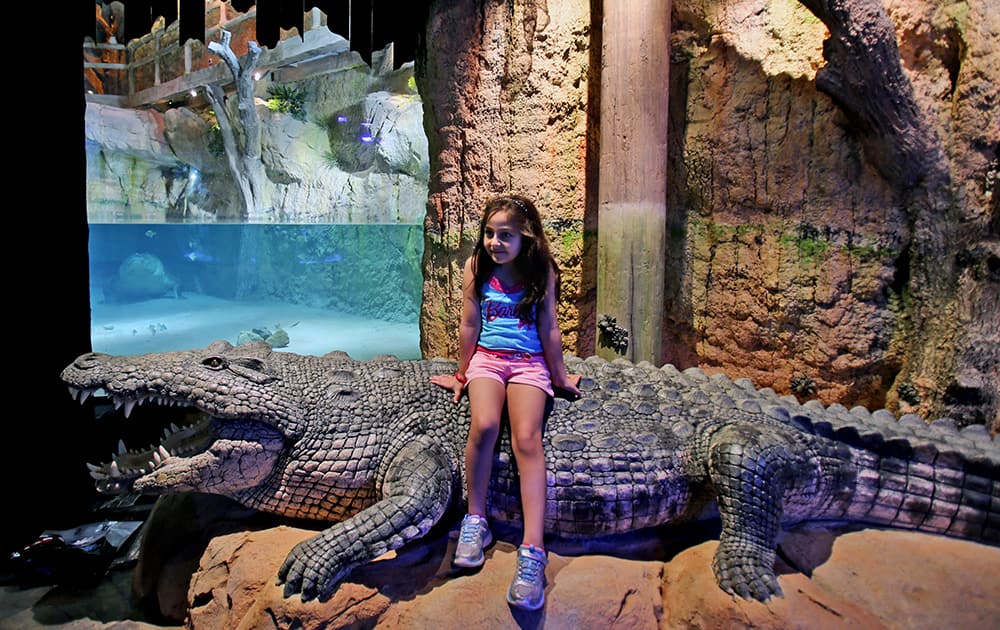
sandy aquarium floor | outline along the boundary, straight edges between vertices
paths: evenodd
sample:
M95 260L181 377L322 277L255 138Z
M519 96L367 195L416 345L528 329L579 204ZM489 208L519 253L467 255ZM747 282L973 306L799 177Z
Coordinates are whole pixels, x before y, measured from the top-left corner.
M289 335L289 345L276 350L309 355L320 355L336 350L345 351L354 359L368 359L381 354L392 354L402 359L420 359L418 324L379 321L320 309L282 303L238 302L194 294L186 294L180 299L164 298L124 304L94 304L91 313L91 341L94 352L122 355L202 348L217 340L225 340L235 344L241 331L257 328L283 328Z

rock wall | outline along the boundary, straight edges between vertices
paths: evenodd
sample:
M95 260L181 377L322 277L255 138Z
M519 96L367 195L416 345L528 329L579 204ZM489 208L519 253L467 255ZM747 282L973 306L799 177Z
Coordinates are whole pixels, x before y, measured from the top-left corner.
M923 183L903 188L886 176L865 135L816 84L816 69L827 63L820 51L827 29L803 5L789 0L704 7L691 3L675 3L675 85L684 90L671 104L685 109L677 114L670 218L676 238L670 268L678 270L668 284L667 353L704 366L747 375L758 384L807 397L935 415L952 414L962 423L997 423L1000 349L997 337L997 232L990 224L988 172L999 142L996 83L987 88L983 78L998 76L998 17L986 15L986 3L900 2L890 13L904 72L919 107L944 150L945 164L935 165L949 180L938 191ZM819 3L861 8L859 3Z
M588 311L594 301L592 271L584 262L591 237L585 219L592 162L588 115L595 76L590 70L595 52L589 1L503 3L483 0L472 2L431 2L424 48L416 60L416 82L426 104L425 121L431 164L424 256L424 304L421 320L421 344L425 356L457 356L457 329L461 303L461 268L473 247L484 202L493 195L515 190L533 198L540 209L564 275L559 312L567 349L592 345L594 322Z
M930 177L901 185L893 153L857 125L839 100L816 86L828 28L806 5L881 13L881 4L866 1L729 0L721 2L673 0L668 240L662 361L750 378L758 385L808 398L955 418L960 424L985 423L1000 431L1000 218L995 190L1000 153L998 95L1000 20L985 0L945 3L918 0L893 4L889 10L905 84L942 155ZM584 355L593 352L597 146L601 21L590 2L480 2L431 4L424 55L417 60L417 81L426 104L431 166L426 241L422 342L425 355L456 355L461 263L470 251L482 201L495 192L515 189L538 198L557 242L567 281L561 312L566 348Z

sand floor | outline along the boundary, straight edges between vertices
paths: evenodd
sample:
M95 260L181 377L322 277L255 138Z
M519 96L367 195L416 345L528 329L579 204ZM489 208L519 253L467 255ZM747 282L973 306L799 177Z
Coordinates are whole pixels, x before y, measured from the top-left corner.
M326 310L282 303L238 302L194 294L187 294L181 299L164 298L124 304L97 304L92 307L91 339L93 351L119 355L202 348L221 338L235 344L241 331L257 328L283 328L289 335L289 345L277 350L310 355L320 355L336 350L347 352L354 359L368 359L381 354L392 354L403 359L420 359L418 324L380 321Z

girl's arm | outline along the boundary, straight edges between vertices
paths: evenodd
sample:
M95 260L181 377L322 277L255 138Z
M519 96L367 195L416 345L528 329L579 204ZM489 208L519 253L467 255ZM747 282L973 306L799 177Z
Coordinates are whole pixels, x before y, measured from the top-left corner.
M475 290L475 275L472 256L465 263L463 275L463 304L459 332L459 340L460 344L458 366L458 373L463 376L476 349L481 327L481 318L480 303Z
M462 313L459 325L459 354L457 375L438 375L431 378L431 382L454 392L454 402L458 403L465 385L464 376L476 348L479 336L481 324L480 306L474 287L475 279L472 256L470 257L464 267L462 284L463 288L463 298ZM462 376L462 381L457 377Z
M543 350L544 357L552 378L553 386L578 395L582 392L576 387L580 379L579 375L568 375L564 361L561 332L558 322L556 302L556 275L554 270L550 269L548 275L544 300L537 311L537 327Z

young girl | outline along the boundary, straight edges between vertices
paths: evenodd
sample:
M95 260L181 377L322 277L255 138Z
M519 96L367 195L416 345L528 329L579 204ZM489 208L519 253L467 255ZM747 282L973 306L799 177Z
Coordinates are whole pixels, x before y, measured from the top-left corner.
M493 452L505 403L510 424L513 450L519 474L523 516L523 538L517 554L517 568L506 598L511 605L535 611L544 604L544 569L548 561L544 550L544 516L546 500L546 469L541 437L545 408L554 386L578 395L579 377L567 375L556 311L560 272L548 245L538 211L530 200L517 194L494 198L485 205L478 241L464 268L459 366L454 375L434 376L432 382L453 391L456 404L464 388L468 387L471 412L471 426L465 451L468 504L468 513L463 519L453 563L462 567L478 567L484 563L483 548L493 541L487 520L486 495L491 474Z

